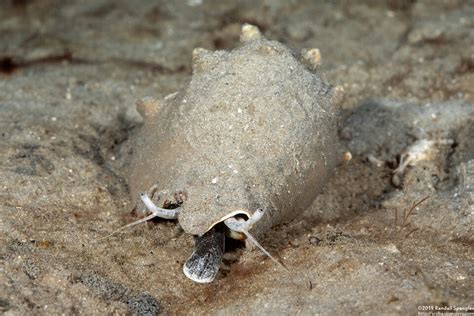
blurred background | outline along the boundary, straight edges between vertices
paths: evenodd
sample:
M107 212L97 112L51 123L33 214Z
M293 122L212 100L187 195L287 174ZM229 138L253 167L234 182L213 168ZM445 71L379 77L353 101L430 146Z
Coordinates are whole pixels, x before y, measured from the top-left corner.
M474 301L472 279L474 192L474 2L461 0L309 1L283 0L253 1L181 0L177 1L101 0L90 1L48 0L4 0L0 1L0 275L0 312L6 315L99 314L276 314L416 314L420 305L445 306L466 306ZM258 252L239 249L227 254L219 277L212 285L197 285L186 279L181 270L194 245L193 237L184 234L174 222L150 222L97 243L97 239L134 219L126 181L127 164L132 153L129 137L142 122L134 106L135 100L149 95L161 98L185 86L191 75L191 54L194 47L227 51L237 46L242 23L256 24L268 39L280 41L298 52L304 48L319 48L323 58L318 74L333 85L342 85L346 92L341 119L341 142L352 155L352 161L338 169L312 207L301 218L273 229L261 242L270 252L282 257L290 271L281 271ZM394 172L402 158L413 157L402 172ZM428 196L428 200L412 209L413 204Z

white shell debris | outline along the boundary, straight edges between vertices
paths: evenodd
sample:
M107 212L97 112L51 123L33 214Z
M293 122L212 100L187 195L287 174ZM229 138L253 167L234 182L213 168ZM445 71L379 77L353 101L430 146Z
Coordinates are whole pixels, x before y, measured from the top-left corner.
M424 160L433 160L438 153L437 144L451 144L454 142L448 139L442 140L435 140L421 139L416 141L404 151L401 155L399 166L392 172L395 174L402 174L408 166L413 166L417 163Z

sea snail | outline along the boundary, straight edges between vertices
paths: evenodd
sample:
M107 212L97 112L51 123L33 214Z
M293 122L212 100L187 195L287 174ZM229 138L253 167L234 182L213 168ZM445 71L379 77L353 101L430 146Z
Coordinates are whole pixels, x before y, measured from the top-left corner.
M318 49L303 50L301 57L296 56L290 49L278 42L267 40L254 25L244 24L241 30L241 46L231 51L208 51L199 47L193 51L193 75L186 87L162 100L145 98L137 102L137 109L145 122L133 140L134 149L129 174L129 185L133 203L143 203L152 215L126 226L142 222L156 216L175 219L186 233L198 236L195 249L183 268L185 274L194 281L204 283L211 282L217 274L224 250L224 234L234 238L245 237L269 255L253 236L258 238L273 226L296 217L310 205L338 162L337 125L338 108L343 96L343 87L333 87L323 81L313 72L318 68L321 58Z

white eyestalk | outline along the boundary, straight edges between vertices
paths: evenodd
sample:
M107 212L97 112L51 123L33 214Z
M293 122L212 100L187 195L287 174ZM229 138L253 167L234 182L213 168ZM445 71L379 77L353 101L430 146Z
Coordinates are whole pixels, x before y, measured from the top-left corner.
M178 215L182 208L179 207L175 209L167 209L161 208L155 205L146 192L141 192L139 195L142 201L147 209L151 214L141 219L121 227L110 234L106 236L99 239L100 240L107 238L122 230L150 220L156 217L167 219L177 219Z
M145 192L141 192L140 197L147 209L151 212L154 217L158 217L166 219L177 219L179 213L181 209L180 208L172 209L166 209L158 207L157 207Z
M229 218L224 221L225 224L230 230L245 234L246 237L266 255L273 261L287 270L287 268L279 261L275 258L248 232L253 226L257 222L263 217L264 213L264 209L257 209L247 221L241 218L237 218L233 217Z

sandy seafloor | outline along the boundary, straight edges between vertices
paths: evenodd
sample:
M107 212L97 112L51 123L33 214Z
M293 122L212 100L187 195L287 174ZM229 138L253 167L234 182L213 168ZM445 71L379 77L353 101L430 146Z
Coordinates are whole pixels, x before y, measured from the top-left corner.
M474 1L385 0L349 1L113 1L7 0L0 5L0 314L10 315L197 314L311 315L348 314L416 314L422 308L474 307L473 215L474 207ZM257 252L239 248L227 254L218 279L210 285L193 284L182 274L182 266L193 248L193 237L183 233L173 221L156 221L132 228L103 241L96 241L134 218L126 180L127 165L132 151L129 137L142 122L134 107L134 100L149 95L161 98L185 85L191 74L191 51L198 46L212 50L236 48L242 22L258 25L266 37L280 41L295 49L318 47L322 54L321 76L334 85L343 85L346 93L341 120L340 140L354 158L339 168L309 210L295 220L272 229L260 242L286 262L288 273ZM403 172L393 175L403 153L418 140L431 142L425 155L412 161ZM404 220L402 212L425 197L430 197Z

